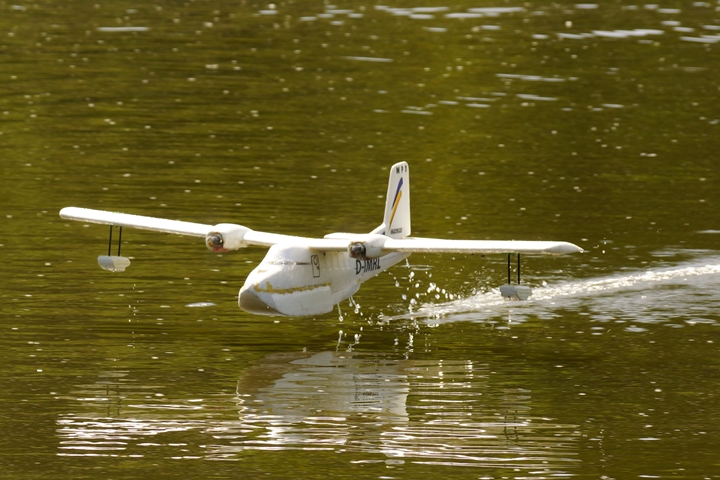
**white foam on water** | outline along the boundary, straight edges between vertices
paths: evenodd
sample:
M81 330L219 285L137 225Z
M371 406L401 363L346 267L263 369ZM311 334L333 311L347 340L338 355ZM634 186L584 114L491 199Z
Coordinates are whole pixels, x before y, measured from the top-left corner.
M581 280L573 280L553 285L533 287L533 296L526 302L505 301L496 289L475 294L468 297L437 304L425 303L411 313L383 317L383 321L422 318L446 321L471 320L476 321L505 315L511 312L522 315L555 316L550 310L584 308L592 318L605 318L621 322L630 321L637 323L666 323L678 317L684 324L705 323L716 324L713 318L720 307L720 297L717 293L720 286L720 258L716 257L673 267L651 268L646 270Z

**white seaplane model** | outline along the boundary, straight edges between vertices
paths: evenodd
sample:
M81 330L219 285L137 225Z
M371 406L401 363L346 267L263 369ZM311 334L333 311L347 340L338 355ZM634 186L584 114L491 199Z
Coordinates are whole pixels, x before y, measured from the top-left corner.
M416 252L480 254L508 254L508 284L500 287L501 293L507 299L526 300L531 294L530 288L520 284L520 254L547 254L554 255L583 252L578 246L567 242L527 241L455 240L411 237L409 167L405 161L391 166L383 223L368 234L334 233L321 238L310 238L255 231L241 225L227 224L210 225L74 207L63 208L59 213L62 218L91 223L110 225L110 245L114 227L126 227L183 235L203 237L208 248L215 252L224 252L255 245L270 248L263 260L248 276L239 293L238 306L247 312L265 315L308 316L323 314L332 311L335 305L356 293L363 282L386 270ZM102 268L113 271L123 271L130 263L129 259L120 256L119 245L117 257L110 254L111 244L107 256L98 256L98 262ZM511 285L510 254L517 254L517 285Z

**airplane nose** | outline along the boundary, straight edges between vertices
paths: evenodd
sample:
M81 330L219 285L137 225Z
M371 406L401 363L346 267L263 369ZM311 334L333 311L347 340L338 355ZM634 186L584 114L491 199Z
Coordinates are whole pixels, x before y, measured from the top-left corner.
M260 299L256 293L252 291L252 287L244 287L240 290L239 295L238 304L240 308L250 313L265 315L283 315Z

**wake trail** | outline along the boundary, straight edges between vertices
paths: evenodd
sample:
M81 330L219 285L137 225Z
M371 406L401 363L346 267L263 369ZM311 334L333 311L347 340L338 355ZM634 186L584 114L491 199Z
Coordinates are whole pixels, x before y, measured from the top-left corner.
M618 295L618 302L627 301L629 296L645 298L653 290L674 285L696 284L701 277L709 276L713 277L702 279L705 284L720 284L720 257L711 259L697 260L673 267L659 267L626 274L616 274L604 277L563 282L556 285L547 285L533 288L533 295L525 302L504 300L497 289L472 295L468 297L437 304L426 303L411 312L392 316L384 316L383 320L415 319L422 318L440 318L475 312L499 313L507 308L559 307L579 300L605 297L611 294ZM692 300L688 299L685 303L689 304ZM662 293L667 298L667 291Z

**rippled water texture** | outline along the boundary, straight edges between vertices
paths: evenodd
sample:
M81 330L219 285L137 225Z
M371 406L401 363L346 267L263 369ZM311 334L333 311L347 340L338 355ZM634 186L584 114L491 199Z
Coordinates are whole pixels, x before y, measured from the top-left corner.
M720 2L606 3L528 2L395 3L241 2L0 2L0 329L0 476L11 478L559 478L719 478L720 217L718 211L720 131ZM405 160L411 169L414 236L487 239L566 240L580 245L586 253L558 258L523 256L522 280L535 291L528 303L503 302L497 288L508 280L504 256L417 255L365 284L351 302L322 317L297 319L257 317L237 309L237 290L265 252L256 248L217 256L197 240L125 229L121 251L133 261L122 274L100 270L96 258L107 253L107 228L60 220L57 211L66 206L95 208L205 223L236 222L257 230L311 236L374 229L381 221L389 165Z

